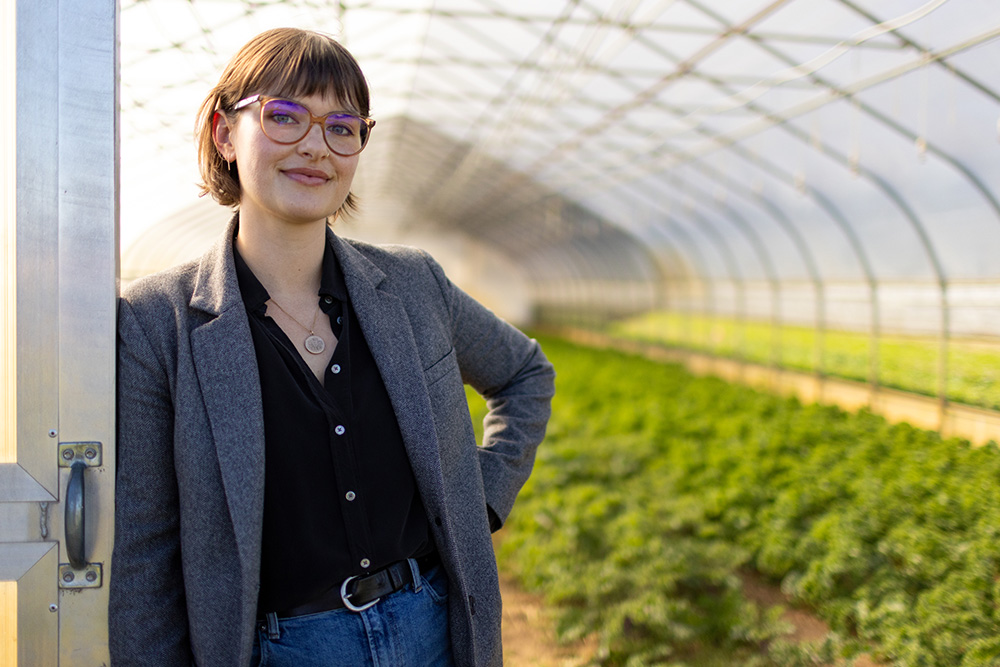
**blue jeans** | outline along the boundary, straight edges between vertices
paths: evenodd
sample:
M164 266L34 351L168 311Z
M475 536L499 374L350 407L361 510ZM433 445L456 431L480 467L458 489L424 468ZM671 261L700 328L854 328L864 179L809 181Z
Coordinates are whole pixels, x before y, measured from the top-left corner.
M448 590L447 576L440 564L421 576L415 562L412 558L410 564L417 585L408 585L360 613L341 609L285 619L275 619L259 624L251 662L254 667L453 667L453 661L449 637L447 600Z

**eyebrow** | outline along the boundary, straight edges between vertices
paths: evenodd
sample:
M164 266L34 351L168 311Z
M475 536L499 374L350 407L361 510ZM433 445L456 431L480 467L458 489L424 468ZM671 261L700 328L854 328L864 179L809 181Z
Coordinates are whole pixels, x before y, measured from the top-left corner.
M307 105L302 102L291 97L287 97L282 95L273 95L275 96L261 94L260 97L263 98L279 99L285 101L293 103L304 108L312 114L312 111ZM323 114L313 114L314 115L323 117L336 114L341 115L349 115L361 118L365 117L357 111L348 108L344 109L330 111Z

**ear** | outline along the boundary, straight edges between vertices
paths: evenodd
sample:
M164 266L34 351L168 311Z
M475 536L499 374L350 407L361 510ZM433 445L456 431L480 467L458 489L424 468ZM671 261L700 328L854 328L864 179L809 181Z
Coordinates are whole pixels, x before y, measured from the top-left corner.
M232 129L229 120L224 113L216 111L213 116L212 123L212 133L213 141L218 151L225 161L232 162L236 156L234 147L231 138Z

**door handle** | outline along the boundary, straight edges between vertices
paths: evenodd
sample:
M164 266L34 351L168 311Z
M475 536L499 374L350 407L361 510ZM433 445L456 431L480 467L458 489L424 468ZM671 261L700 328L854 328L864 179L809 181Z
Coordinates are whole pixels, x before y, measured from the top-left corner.
M70 478L67 485L64 522L65 530L65 542L68 559L74 569L83 569L87 563L85 552L85 481L84 472L87 466L81 461L75 461L71 466Z
M64 499L64 544L68 563L59 565L60 588L91 588L100 586L102 577L102 563L89 563L86 557L85 539L86 533L86 468L102 466L102 448L100 442L72 442L59 444L59 467L71 468Z

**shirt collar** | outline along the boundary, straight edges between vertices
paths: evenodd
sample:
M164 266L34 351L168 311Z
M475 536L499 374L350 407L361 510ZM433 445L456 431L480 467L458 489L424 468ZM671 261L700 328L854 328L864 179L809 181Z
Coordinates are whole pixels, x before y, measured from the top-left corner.
M240 254L234 241L233 252L237 276L242 298L247 311L262 316L266 310L265 304L270 297L267 291L254 274ZM319 297L330 296L339 301L347 302L347 291L342 271L329 239L326 239L321 276L321 285L318 293Z
M342 269L333 250L331 240L327 237L325 247L322 269L321 282L319 292L320 297L330 295L335 299L344 302L348 301L348 295Z
M268 293L241 256L234 241L233 246L233 253L238 281L242 298L247 311L253 314L263 316L266 310L266 301L270 298Z

